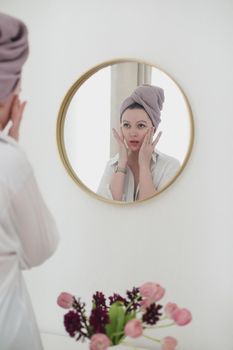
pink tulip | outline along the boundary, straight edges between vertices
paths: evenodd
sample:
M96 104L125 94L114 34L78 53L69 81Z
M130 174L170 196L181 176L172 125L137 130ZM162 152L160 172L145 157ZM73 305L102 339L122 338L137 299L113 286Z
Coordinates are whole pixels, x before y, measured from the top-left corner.
M143 328L142 323L141 321L137 319L133 319L133 320L128 321L124 329L125 336L126 335L130 337L135 338L136 338L142 335L143 333Z
M111 343L109 338L104 334L100 333L96 333L91 337L90 344L90 350L107 350Z
M162 342L162 350L174 350L177 344L177 340L174 337L168 336L164 338Z
M178 308L177 304L169 302L170 303L167 303L164 309L165 313L168 317L172 318L172 315Z
M165 293L165 289L158 284L151 282L147 282L140 287L139 290L140 293L143 298L142 302L141 300L141 305L143 309L144 309L148 307L153 303L160 300L164 295Z
M152 303L150 299L143 299L140 303L142 311L145 311Z
M191 322L192 318L191 312L188 310L184 308L179 308L173 312L172 315L172 319L174 320L177 325L182 326L186 325Z
M73 296L71 294L64 292L60 294L57 299L57 304L61 307L67 309L68 309L72 307L73 300Z

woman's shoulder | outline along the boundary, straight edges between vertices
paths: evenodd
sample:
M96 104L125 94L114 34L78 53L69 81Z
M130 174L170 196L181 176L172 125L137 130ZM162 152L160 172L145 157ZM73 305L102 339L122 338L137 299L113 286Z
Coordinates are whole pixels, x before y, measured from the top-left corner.
M115 166L118 162L119 156L118 152L117 154L108 160L107 165L111 166Z
M180 166L180 162L174 157L166 154L157 150L155 152L156 162L157 162L161 163L165 165L166 164L170 164L176 166Z

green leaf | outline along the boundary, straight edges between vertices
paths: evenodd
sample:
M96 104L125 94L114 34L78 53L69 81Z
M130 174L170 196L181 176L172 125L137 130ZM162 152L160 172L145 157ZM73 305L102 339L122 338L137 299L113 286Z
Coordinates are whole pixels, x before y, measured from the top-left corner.
M109 312L110 324L106 325L106 331L107 335L110 339L111 340L113 345L117 345L124 335L123 330L124 332L125 319L126 315L125 314L125 309L122 303L118 302L116 302L111 305Z
M126 314L125 320L125 324L126 326L127 322L131 320L136 318L136 312L134 311L131 312Z

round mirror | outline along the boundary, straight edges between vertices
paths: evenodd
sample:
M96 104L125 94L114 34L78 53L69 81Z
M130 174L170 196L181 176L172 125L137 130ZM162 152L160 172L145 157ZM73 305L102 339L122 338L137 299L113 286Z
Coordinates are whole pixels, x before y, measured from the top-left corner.
M71 87L67 93L60 108L57 124L57 139L60 156L71 178L86 191L99 199L113 203L127 203L138 202L156 196L172 184L184 168L190 155L194 136L194 127L191 109L186 96L180 86L167 73L155 66L146 62L135 60L118 59L110 62L103 63L91 69L78 79Z

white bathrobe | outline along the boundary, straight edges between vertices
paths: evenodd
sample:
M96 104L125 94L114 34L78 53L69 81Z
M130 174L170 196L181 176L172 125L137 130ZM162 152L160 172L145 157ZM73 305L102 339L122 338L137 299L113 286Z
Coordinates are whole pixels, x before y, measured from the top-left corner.
M178 160L157 150L152 153L151 166L151 171L153 182L157 191L159 191L165 187L169 182L173 180L180 169L180 164ZM112 176L115 170L116 165L118 164L119 154L110 159L107 164L103 175L97 191L98 194L108 199L113 199L110 187ZM140 190L138 185L135 193L134 177L132 172L127 165L127 169L124 186L123 199L121 200L128 202L134 201L138 196Z
M58 243L58 235L56 227L52 217L45 204L38 189L32 169L24 153L20 148L17 142L11 138L0 133L0 350L42 350L42 346L39 333L34 314L22 274L22 270L41 264L54 253Z

